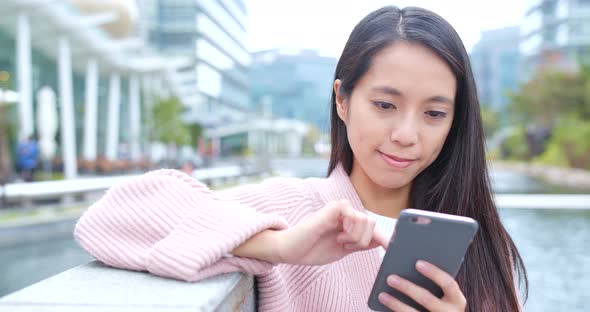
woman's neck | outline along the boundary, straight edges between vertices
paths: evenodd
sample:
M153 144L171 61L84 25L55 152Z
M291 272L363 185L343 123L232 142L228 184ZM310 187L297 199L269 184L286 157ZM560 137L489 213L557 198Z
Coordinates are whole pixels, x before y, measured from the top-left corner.
M376 214L393 218L398 218L401 211L409 207L409 202L411 183L401 188L395 189L390 189L384 188L376 184L370 179L359 165L354 166L350 175L351 182L357 193L364 207L368 210Z

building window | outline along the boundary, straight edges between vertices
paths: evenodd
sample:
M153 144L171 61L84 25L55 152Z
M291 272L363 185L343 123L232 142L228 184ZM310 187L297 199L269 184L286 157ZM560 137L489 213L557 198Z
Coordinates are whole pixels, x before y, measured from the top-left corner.
M159 43L160 47L164 49L171 48L189 48L189 49L193 47L194 41L192 34L174 33L162 33L159 38Z

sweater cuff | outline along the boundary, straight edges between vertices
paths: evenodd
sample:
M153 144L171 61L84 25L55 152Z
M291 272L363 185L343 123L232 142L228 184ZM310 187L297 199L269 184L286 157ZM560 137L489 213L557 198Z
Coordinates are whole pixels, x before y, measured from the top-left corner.
M262 261L237 257L226 259L222 257L256 234L267 229L282 230L287 228L287 222L281 217L276 215L259 213L252 209L233 201L212 200L212 207L201 207L191 212L167 237L156 243L149 252L146 265L149 272L156 274L189 281L195 281L221 272L240 271L252 274L258 274L272 268L272 264Z

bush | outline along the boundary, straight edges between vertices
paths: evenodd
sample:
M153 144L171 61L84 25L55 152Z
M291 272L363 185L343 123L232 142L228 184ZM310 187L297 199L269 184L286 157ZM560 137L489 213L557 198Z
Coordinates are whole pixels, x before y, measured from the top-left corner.
M538 157L533 160L536 162L551 165L562 166L566 166L590 170L590 121L582 120L575 117L568 117L560 120L553 133L549 141L546 151Z
M523 125L518 127L515 127L513 132L505 139L501 146L502 152L502 156L504 159L515 160L524 160L528 159L529 155L528 145L526 138L526 131Z

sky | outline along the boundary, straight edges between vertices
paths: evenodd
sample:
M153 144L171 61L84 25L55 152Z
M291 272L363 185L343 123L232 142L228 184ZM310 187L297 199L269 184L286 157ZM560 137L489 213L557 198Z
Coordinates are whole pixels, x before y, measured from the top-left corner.
M479 39L482 31L517 25L521 24L526 10L527 0L413 0L387 1L377 0L245 0L248 12L248 46L252 52L269 49L278 48L287 50L310 49L318 50L321 55L339 57L349 35L356 24L365 16L372 11L386 5L395 5L399 7L412 6L418 6L431 10L445 18L457 31L469 52Z

